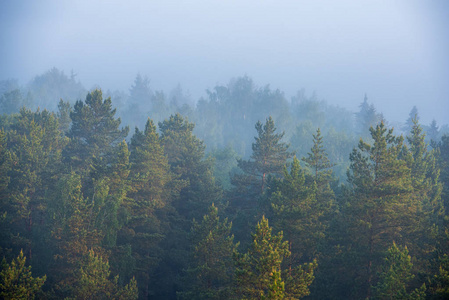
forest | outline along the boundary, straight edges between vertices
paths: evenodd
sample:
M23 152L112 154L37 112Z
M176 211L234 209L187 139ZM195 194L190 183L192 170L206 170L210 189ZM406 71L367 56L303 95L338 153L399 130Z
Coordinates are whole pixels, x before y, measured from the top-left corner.
M72 75L53 68L21 87L16 80L0 80L0 258L2 262L0 277L0 298L13 299L449 299L449 125L436 123L421 124L417 106L410 107L409 119L400 122L387 120L369 100L369 95L362 95L358 111L353 112L300 90L289 100L281 90L258 85L248 76L232 78L227 85L217 85L199 100L193 101L180 85L168 93L152 89L148 78L138 73L129 91L102 91L100 87L86 88Z

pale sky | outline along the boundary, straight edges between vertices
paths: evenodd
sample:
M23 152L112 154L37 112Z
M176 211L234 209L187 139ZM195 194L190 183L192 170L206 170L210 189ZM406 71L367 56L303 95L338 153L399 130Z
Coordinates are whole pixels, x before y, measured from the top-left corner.
M148 76L152 89L169 91L179 83L196 100L218 84L227 84L232 77L249 75L259 87L269 83L272 88L284 91L288 99L303 87L309 96L315 91L319 98L355 111L366 93L369 99L388 120L405 121L413 105L417 105L423 124L429 124L433 117L440 124L449 122L449 1L439 0L417 1L411 0L393 1L265 1L261 0L183 1L45 1L0 0L0 79L15 78L24 86L35 76L55 67L69 75L72 69L83 85L88 89L97 84L104 89L128 91L137 73Z

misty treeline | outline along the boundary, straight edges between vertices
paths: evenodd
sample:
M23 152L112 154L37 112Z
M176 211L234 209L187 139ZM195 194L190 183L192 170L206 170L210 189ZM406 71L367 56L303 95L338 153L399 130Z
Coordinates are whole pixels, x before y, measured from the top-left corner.
M0 154L0 254L3 258L0 276L0 297L19 299L256 299L446 299L449 295L449 136L434 122L428 126L420 124L418 111L414 107L404 125L395 130L365 97L356 114L300 93L287 102L282 91L256 87L249 77L234 78L227 86L217 86L194 105L178 85L167 97L163 92L151 91L148 79L138 76L128 92L103 92L99 89L85 90L72 73L70 77L53 68L23 88L14 81L1 81Z

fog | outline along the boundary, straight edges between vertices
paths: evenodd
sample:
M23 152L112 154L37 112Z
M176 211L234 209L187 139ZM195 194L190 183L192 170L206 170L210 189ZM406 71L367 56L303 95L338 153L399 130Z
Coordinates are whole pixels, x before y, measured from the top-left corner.
M73 70L80 82L87 88L99 86L103 89L128 91L138 73L149 77L151 89L169 91L179 84L190 94L192 101L196 101L217 84L225 84L233 77L247 75L258 85L270 84L271 88L283 90L288 99L303 87L309 94L316 92L319 98L355 111L367 93L369 99L388 120L405 121L412 106L417 105L423 123L428 124L434 117L440 125L446 123L449 109L449 4L445 1L284 1L232 1L133 1L128 2L114 1L1 1L0 7L0 80L15 78L25 85L35 76L55 67L69 74Z

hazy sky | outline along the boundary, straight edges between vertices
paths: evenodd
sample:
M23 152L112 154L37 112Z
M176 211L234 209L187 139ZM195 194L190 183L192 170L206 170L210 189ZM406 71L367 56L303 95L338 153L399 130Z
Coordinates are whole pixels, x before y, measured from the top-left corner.
M55 66L69 74L72 68L85 87L90 88L96 83L104 89L128 90L138 72L149 77L153 89L169 91L179 83L196 100L217 84L227 84L231 77L249 75L259 87L268 84L285 92L288 99L303 87L309 95L315 90L321 99L356 111L366 92L371 103L390 120L404 121L413 105L417 106L423 122L428 124L434 116L439 123L449 123L449 5L449 1L415 1L411 0L395 1L265 1L261 0L145 1L12 1L0 0L0 79L16 78L24 85L35 76Z

